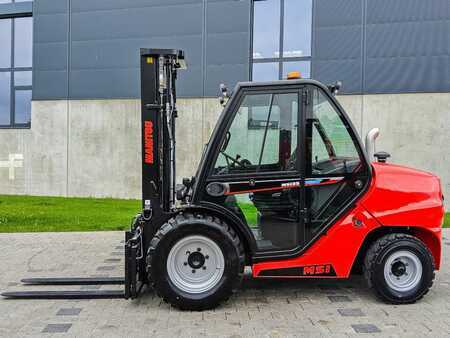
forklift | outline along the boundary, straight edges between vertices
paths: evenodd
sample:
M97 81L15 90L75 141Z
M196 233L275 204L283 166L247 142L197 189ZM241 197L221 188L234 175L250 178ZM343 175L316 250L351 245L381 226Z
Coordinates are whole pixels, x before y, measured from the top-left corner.
M341 86L340 82L327 86L317 81L301 78L298 73L290 73L287 80L267 82L241 82L229 93L225 86L221 86L221 99L224 109L204 150L195 176L183 179L182 184L176 186L175 123L178 113L176 106L176 81L179 70L185 68L184 51L164 49L141 49L142 210L133 220L130 230L125 233L125 276L96 278L28 278L21 281L26 285L124 284L124 290L34 291L3 292L2 297L15 299L136 298L147 284L165 301L182 310L202 310L215 308L240 288L246 266L251 268L253 278L348 278L352 272L362 272L368 284L380 299L393 304L414 303L427 293L441 264L441 230L444 216L443 195L439 178L429 173L388 163L389 154L375 151L375 139L379 133L377 129L369 131L364 147L352 123L335 97Z

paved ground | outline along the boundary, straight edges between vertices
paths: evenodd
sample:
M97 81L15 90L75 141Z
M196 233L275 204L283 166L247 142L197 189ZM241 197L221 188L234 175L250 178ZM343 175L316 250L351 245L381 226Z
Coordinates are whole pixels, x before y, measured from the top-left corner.
M444 238L443 269L439 272L433 289L423 300L414 305L394 306L384 304L374 298L361 279L356 277L346 281L313 281L309 280L287 281L252 280L250 276L245 279L242 291L221 307L213 311L199 312L180 312L163 303L151 291L136 301L117 300L82 300L78 301L56 300L0 300L0 337L44 336L93 337L188 336L196 337L206 335L229 337L264 336L272 337L299 336L350 336L357 335L433 337L450 336L450 231L445 231ZM123 263L122 232L99 233L0 234L0 290L22 290L27 288L16 283L24 276L121 276ZM71 287L78 290L83 287Z

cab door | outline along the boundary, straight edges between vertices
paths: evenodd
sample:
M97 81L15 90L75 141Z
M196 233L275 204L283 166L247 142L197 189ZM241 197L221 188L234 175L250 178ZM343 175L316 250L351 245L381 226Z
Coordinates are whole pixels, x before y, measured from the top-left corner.
M305 159L305 209L306 213L305 222L305 246L311 244L347 210L368 184L370 176L370 170L366 160L360 143L353 126L335 99L323 87L308 85L307 90L308 99L305 109L305 142L306 146Z
M255 239L257 254L275 256L298 250L304 243L304 229L302 211L303 198L301 193L303 184L301 172L303 153L299 145L302 133L301 96L303 88L293 87L282 89L278 87L254 90L250 89L243 90L229 122L223 132L224 136L212 162L213 166L208 176L202 200L224 207L238 217L251 231Z

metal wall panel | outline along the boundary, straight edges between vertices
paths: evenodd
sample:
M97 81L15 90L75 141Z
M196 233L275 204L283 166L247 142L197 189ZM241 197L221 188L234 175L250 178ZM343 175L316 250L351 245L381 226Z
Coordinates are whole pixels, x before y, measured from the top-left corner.
M331 83L339 80L343 82L343 92L350 93L357 93L362 91L362 38L363 34L362 23L362 11L363 9L361 0L339 0L335 1L319 0L315 0L313 8L313 36L312 77L326 83Z
M231 90L238 81L247 81L249 77L250 30L250 17L251 5L250 1L220 0L209 0L206 5L206 34L205 57L206 68L205 83L205 88L204 92L205 96L219 96L219 85L224 82Z
M33 99L84 98L136 98L140 96L139 90L138 51L140 47L180 48L185 50L189 69L180 76L179 95L185 97L217 96L219 83L225 83L232 88L237 81L247 80L249 71L251 0L34 0L34 60ZM334 0L314 0L313 23L312 77L326 83L342 80L344 93L384 93L434 91L450 91L450 13L448 0Z
M62 99L68 97L68 31L69 27L68 0L38 0L33 3L33 20L34 24L33 49L33 90L32 94L34 100L43 99Z
M35 29L38 33L34 63L37 77L35 86L34 99L72 98L77 99L100 98L140 98L139 73L139 48L146 47L184 49L187 58L188 70L180 73L178 93L180 97L199 97L217 95L218 83L225 82L231 86L240 80L248 80L249 37L250 25L250 0L238 1L194 0L66 0L69 4L62 9L59 0L34 0L39 9L34 14L36 22ZM61 79L56 79L58 71L67 70L69 67L68 82L69 86L53 86L53 79L59 83L65 77L60 73ZM39 46L40 41L59 43L61 39L60 35L66 37L63 44L49 48ZM63 14L61 18L48 18L49 13ZM70 54L67 58L67 36L70 37ZM66 22L70 12L70 23ZM64 28L59 21L64 21Z
M414 92L444 92L450 90L450 0L432 0L428 1L418 0L342 0L336 1L314 0L314 22L313 77L325 82L343 80L343 93L391 93Z
M367 93L429 92L450 91L450 70L449 66L450 56L449 50L450 46L450 16L449 12L450 0L434 0L430 1L414 0L399 0L395 1L383 0L367 0L366 26L365 75L364 89Z

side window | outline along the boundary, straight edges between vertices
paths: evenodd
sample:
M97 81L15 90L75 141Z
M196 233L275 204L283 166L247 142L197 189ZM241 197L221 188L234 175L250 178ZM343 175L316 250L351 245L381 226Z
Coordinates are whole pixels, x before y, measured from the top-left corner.
M342 117L329 100L320 89L314 89L312 95L313 100L312 111L312 117L308 122L308 128L310 128L311 142L310 148L311 150L311 169L309 174L316 175L343 174L348 174L353 172L360 167L361 160L354 141Z
M298 93L287 93L269 94L246 94L240 104L233 121L227 133L214 167L214 175L223 175L261 172L290 171L296 170L296 162L298 118Z

